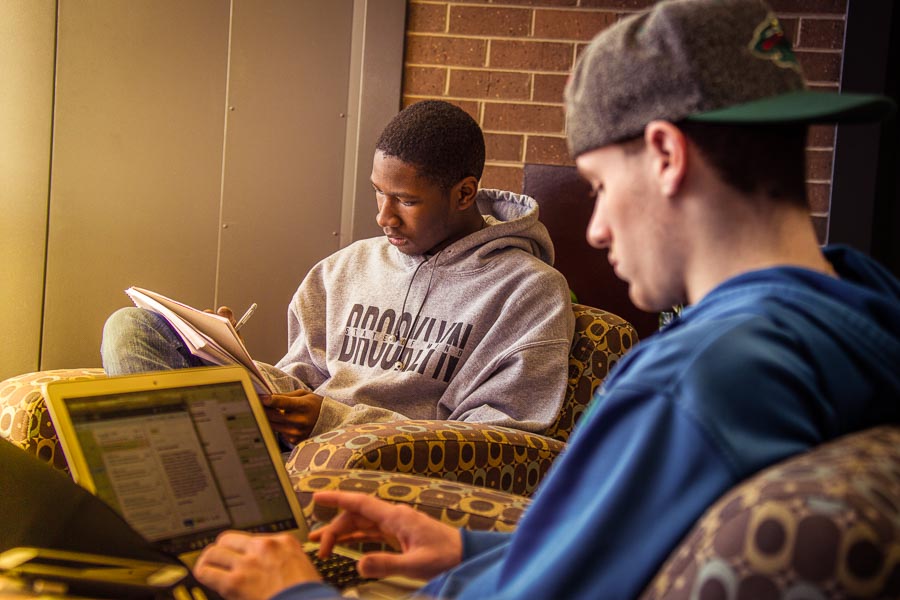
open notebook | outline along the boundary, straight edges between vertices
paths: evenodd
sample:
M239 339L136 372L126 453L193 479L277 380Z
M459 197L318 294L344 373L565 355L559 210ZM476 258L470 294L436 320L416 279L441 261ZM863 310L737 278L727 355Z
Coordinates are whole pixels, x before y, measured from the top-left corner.
M45 390L51 416L75 481L113 507L131 526L158 549L177 556L191 566L203 548L227 528L258 532L290 531L306 543L308 529L285 469L275 440L246 370L241 367L210 367L88 380L49 383ZM341 548L324 564L313 556L315 546L309 545L308 552L327 581L342 588L357 583L354 559L360 555Z

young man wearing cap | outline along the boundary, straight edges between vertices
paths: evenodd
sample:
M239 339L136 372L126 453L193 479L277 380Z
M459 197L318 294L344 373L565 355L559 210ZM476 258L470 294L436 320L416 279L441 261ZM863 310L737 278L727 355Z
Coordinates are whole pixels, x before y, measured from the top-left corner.
M680 319L634 349L612 372L514 534L460 531L364 495L320 493L315 501L344 509L334 521L316 533L326 551L334 541L360 536L391 540L403 551L398 555L372 553L359 562L361 574L374 577L397 574L433 579L420 593L431 598L636 598L701 513L732 486L767 466L836 437L900 418L900 283L875 262L848 248L819 249L804 198L804 133L809 122L870 120L891 111L891 102L880 97L806 93L795 59L771 10L758 0L686 0L659 3L647 14L628 18L597 36L580 58L566 91L570 149L582 174L593 186L597 200L587 236L595 246L609 248L609 258L639 308L656 311L681 302L687 306ZM227 594L248 589L239 582L259 581L258 567L277 555L283 567L266 571L262 592L280 600L333 597L287 538L227 535L204 555L196 569L197 577Z

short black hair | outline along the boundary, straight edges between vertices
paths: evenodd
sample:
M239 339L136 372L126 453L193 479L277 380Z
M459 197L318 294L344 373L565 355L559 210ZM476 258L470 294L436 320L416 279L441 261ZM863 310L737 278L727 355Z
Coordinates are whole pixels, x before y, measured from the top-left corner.
M698 148L725 183L745 194L760 192L779 202L808 208L806 193L805 152L808 128L806 124L755 124L751 126L694 122L687 120L676 124Z
M410 105L397 114L383 130L376 144L376 150L416 167L420 174L447 190L469 175L480 181L485 163L485 146L483 133L477 122L461 108L444 101L426 100Z

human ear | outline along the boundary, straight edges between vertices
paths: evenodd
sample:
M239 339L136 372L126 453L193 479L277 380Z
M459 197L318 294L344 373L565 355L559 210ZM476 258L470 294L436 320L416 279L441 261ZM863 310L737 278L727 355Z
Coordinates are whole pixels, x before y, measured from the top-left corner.
M645 140L646 146L650 152L653 172L659 184L660 191L667 197L671 197L677 194L681 188L685 176L687 165L687 140L681 130L671 123L664 121L654 121L645 126Z
M466 210L474 204L478 188L478 180L473 176L467 176L455 185L451 193L451 197L456 207L460 210Z

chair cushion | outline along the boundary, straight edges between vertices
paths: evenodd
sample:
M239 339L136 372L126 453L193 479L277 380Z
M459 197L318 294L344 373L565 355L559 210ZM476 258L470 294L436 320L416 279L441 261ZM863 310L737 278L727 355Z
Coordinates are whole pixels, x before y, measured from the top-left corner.
M563 443L551 438L503 427L474 423L432 420L408 420L397 422L353 425L346 428L333 430L301 443L295 448L286 465L289 474L328 469L368 469L439 478L480 486L519 495L530 495L564 447Z
M67 472L67 466L43 396L42 385L53 381L105 377L104 371L99 368L80 368L39 371L12 377L0 383L0 436L55 467Z
M642 596L643 600L719 599L790 600L900 598L900 426L882 426L844 437L771 467L731 490L709 510L671 556Z
M313 528L332 519L336 513L335 509L315 505L312 500L312 493L324 490L340 490L367 493L388 501L407 504L449 525L476 530L512 531L523 514L530 501L520 496L490 490L480 487L433 478L378 471L341 469L292 473L291 480L307 520Z
M544 434L565 443L575 425L592 399L595 391L606 377L611 369L638 341L637 333L631 324L615 314L586 305L572 304L575 320L574 335L568 362L568 382L564 401L556 420Z

